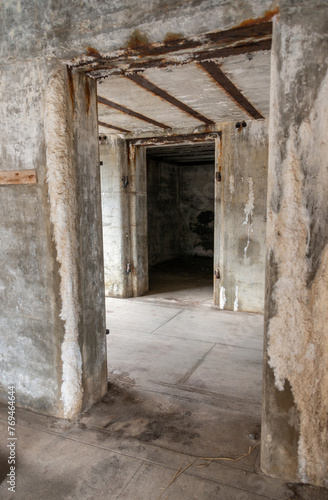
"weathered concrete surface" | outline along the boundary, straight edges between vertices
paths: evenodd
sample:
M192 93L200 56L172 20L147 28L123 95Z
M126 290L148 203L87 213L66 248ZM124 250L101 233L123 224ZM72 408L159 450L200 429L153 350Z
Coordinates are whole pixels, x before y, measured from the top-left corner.
M214 252L214 160L212 164L206 165L181 166L179 169L179 202L180 224L179 232L180 234L180 255L203 256L212 257Z
M221 182L216 181L216 231L215 236L217 248L215 264L220 270L220 280L215 280L215 303L222 309L256 312L263 312L264 304L265 246L266 222L266 196L268 149L268 135L266 122L249 120L246 127L236 128L235 123L222 124L222 148L220 160L222 171Z
M41 61L31 61L22 66L13 65L2 72L1 79L1 165L2 170L10 170L36 168L38 181L36 185L1 186L1 218L0 241L1 325L0 348L1 369L0 382L2 398L7 398L8 385L15 384L17 393L18 403L23 406L37 409L41 412L61 415L60 392L61 377L60 356L60 347L64 333L63 324L59 318L61 303L55 299L59 291L59 280L55 249L52 239L46 180L46 157L43 124L39 118L44 114L44 89L46 85L45 63ZM16 86L11 85L13 81L17 81Z
M328 325L327 309L328 291L327 281L328 187L327 169L328 147L327 135L328 97L328 4L324 1L302 2L282 1L280 19L275 23L272 65L268 213L267 253L266 330L266 351L261 464L264 473L322 485L328 485Z
M129 170L129 207L131 243L131 268L133 296L139 296L144 294L148 289L148 251L147 236L148 232L147 219L147 177L146 148L132 145L130 143L128 160Z
M214 163L210 165L180 165L149 159L148 164L147 190L148 216L148 232L149 266L180 256L213 256L214 238Z
M126 141L117 136L106 136L106 139L101 139L100 150L100 158L103 163L101 167L101 184L103 228L105 286L106 296L119 297L127 297L132 296L132 285L131 274L127 272L127 265L131 263L130 246L130 240L129 193L128 186L124 187L122 177L128 177L128 159L127 161L128 150Z
M64 324L64 334L61 346L62 377L60 397L65 417L71 417L100 398L106 389L106 354L104 350L105 333L104 312L103 264L99 167L96 100L96 84L81 74L75 74L61 65L50 76L45 95L45 134L48 194L50 207L50 216L60 276L59 292L61 300L61 308L60 317Z
M18 404L41 412L61 416L70 416L93 402L103 394L106 380L106 359L104 349L105 333L102 264L98 160L96 126L97 122L95 85L83 76L70 75L63 66L52 62L37 61L3 70L2 79L3 88L2 115L8 130L1 135L1 146L6 169L28 168L32 166L37 169L38 184L31 186L3 186L1 196L3 210L1 243L3 247L1 273L2 292L1 339L1 392L5 398L9 385L16 385ZM9 92L10 83L18 76L21 82ZM82 122L85 127L84 132L79 126ZM95 139L89 134L93 128Z
M160 262L172 259L180 255L180 239L179 228L180 224L179 209L179 169L177 165L152 159L148 159L147 172L147 195L148 217L148 242L149 264L150 267Z
M264 16L266 12L276 8L277 0L260 0L229 2L222 0L203 0L198 2L169 0L165 4L160 0L154 0L146 3L140 0L135 1L132 6L130 0L114 0L110 2L104 1L74 0L70 3L56 2L46 0L42 2L42 10L37 0L14 0L3 4L1 22L0 54L2 61L10 61L14 57L17 61L38 56L55 56L59 58L71 58L79 54L86 54L88 46L104 53L127 46L135 29L139 29L144 39L152 42L163 41L169 33L180 33L184 36L201 34L208 31L221 30L236 26L246 20Z

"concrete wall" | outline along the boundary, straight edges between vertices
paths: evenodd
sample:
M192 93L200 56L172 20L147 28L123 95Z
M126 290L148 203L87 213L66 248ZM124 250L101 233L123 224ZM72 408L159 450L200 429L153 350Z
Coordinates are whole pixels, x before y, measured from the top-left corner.
M147 193L148 215L148 250L149 266L172 259L180 255L180 236L179 232L180 224L179 201L179 169L177 165L150 159L149 158L147 172Z
M60 395L61 376L60 359L60 348L64 333L64 324L59 318L61 303L56 298L59 294L59 286L60 282L50 220L50 209L47 198L46 169L46 147L42 120L38 119L44 114L44 93L47 83L44 61L34 60L23 65L13 65L2 70L1 87L1 117L0 123L1 159L1 170L37 169L37 185L16 185L0 186L1 223L0 228L0 291L1 295L0 336L0 389L3 400L7 400L8 385L15 384L19 405L36 409L43 413L61 414Z
M182 255L201 256L213 257L214 251L214 161L213 164L205 165L180 166L179 171L179 202L180 222L179 226L180 240L180 251Z
M216 181L216 238L217 252L215 266L219 268L221 277L219 281L215 279L215 302L222 309L258 312L264 311L265 247L266 225L266 204L268 149L268 139L267 124L263 121L257 121L249 120L246 127L235 128L235 123L222 124L221 151L216 152L220 159L221 171L221 182Z
M125 188L122 181L122 177L128 176L128 163L127 159L128 153L126 141L118 137L112 136L106 136L106 140L102 140L100 147L100 157L103 164L101 167L101 184L103 227L105 284L106 296L119 297L127 297L132 295L132 288L131 277L127 272L127 265L131 262L130 247L130 223L128 199L129 195L128 188Z
M102 140L100 146L100 157L103 164L101 168L101 180L103 223L105 286L106 296L117 297L121 298L141 295L148 290L148 270L146 184L146 154L144 149L131 145L122 138L115 136L106 136L106 140ZM123 184L123 178L127 178L127 185Z
M163 6L162 0L153 0L146 2L139 0L111 0L99 0L95 3L88 0L73 0L69 2L55 2L51 0L43 0L41 9L38 0L12 0L3 5L2 14L3 29L0 35L0 55L3 63L14 60L23 61L42 56L55 56L59 58L70 58L87 53L87 47L92 47L103 53L126 47L134 30L139 29L150 42L159 42L164 40L168 33L182 33L182 36L192 36L210 31L227 29L238 25L246 20L261 17L277 5L277 0L239 0L235 1L215 0L202 0L195 2L188 0L167 0Z
M105 322L103 293L101 220L99 186L97 132L96 91L94 83L81 76L73 75L58 63L37 60L18 66L7 66L2 70L1 135L2 169L10 170L35 168L37 172L37 184L28 186L20 185L1 186L1 202L4 215L1 219L1 282L2 304L0 350L2 368L0 378L1 393L5 399L8 385L16 385L18 405L49 414L70 417L91 404L103 394L106 387Z
M265 366L261 466L264 472L280 477L328 486L328 318L327 314L328 292L327 270L328 260L328 147L327 134L328 112L328 5L326 1L282 1L280 16L274 27L271 86L269 187L268 198L266 325Z
M214 236L214 165L201 165L185 166L148 159L147 185L148 201L148 234L149 266L181 256L213 256Z

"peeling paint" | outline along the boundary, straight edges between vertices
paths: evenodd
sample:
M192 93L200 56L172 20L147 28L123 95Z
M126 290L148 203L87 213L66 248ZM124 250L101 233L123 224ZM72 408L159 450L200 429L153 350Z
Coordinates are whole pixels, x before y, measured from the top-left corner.
M219 306L221 310L223 310L225 306L226 300L225 288L222 285L220 288L220 306Z
M235 312L239 311L238 310L238 286L236 286L235 293L234 309Z
M229 177L229 189L231 196L233 195L235 191L234 176L232 173Z
M243 223L243 225L247 225L248 238L246 247L244 248L244 252L245 260L247 257L247 251L249 247L250 239L250 233L253 232L253 220L254 200L253 179L250 177L248 177L248 183L249 189L247 202L244 209L245 219Z
M319 218L319 223L325 227L327 214L319 212L314 216L308 208L305 197L316 202L318 207L325 206L327 179L327 159L328 155L326 117L328 113L328 76L325 77L307 118L296 129L293 124L289 128L282 159L280 146L271 160L279 167L279 184L276 176L271 186L271 198L279 196L279 205L272 203L268 215L269 220L267 238L269 254L274 255L279 273L271 297L275 305L275 315L269 319L268 336L268 346L269 364L273 370L277 389L282 391L286 380L290 383L293 395L300 417L300 437L298 445L298 472L300 481L318 484L327 484L328 472L328 454L327 450L328 436L328 379L327 375L328 357L328 338L327 334L328 314L327 306L328 298L327 280L328 266L328 245L321 248L315 275L309 284L308 276L311 271L309 249L310 235L317 238L312 247L317 248L322 240L320 233L316 235L311 228L311 217ZM310 167L312 175L311 184L308 184L307 171ZM290 77L285 86L294 85L295 79ZM299 33L299 27L295 27L295 32ZM294 67L292 73L299 70Z

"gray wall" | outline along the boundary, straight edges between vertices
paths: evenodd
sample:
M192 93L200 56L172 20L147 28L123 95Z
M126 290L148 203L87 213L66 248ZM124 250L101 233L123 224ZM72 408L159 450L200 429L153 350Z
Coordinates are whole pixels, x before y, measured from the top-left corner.
M148 205L148 238L149 260L150 266L180 256L213 256L214 232L214 165L202 165L184 166L148 159L147 185Z
M176 165L150 159L147 168L147 194L148 216L148 258L150 267L157 263L172 259L180 255L180 248L179 225L180 218L179 209L179 170Z
M267 288L265 318L265 366L261 466L264 472L285 478L327 486L328 482L328 319L327 314L328 292L327 270L328 260L328 148L327 135L328 113L328 5L326 1L299 2L282 1L279 22L275 22L272 61L272 89L270 117L270 147L268 207L267 258Z
M220 269L221 279L215 281L215 303L223 309L256 312L263 312L264 308L266 214L267 175L268 153L268 134L266 121L259 121L249 120L246 127L236 128L234 123L223 124L221 128L222 132L221 149L221 168L222 182L216 181L216 238L217 252L215 266Z
M179 231L180 233L180 250L182 255L201 256L213 257L214 251L214 160L213 163L208 165L203 165L181 166L179 170L179 192L180 196L179 201L180 223Z
M13 65L5 70L2 85L1 116L8 117L6 134L1 135L2 168L8 170L37 168L37 185L1 186L2 214L0 232L2 265L0 279L2 293L0 351L1 370L0 383L2 397L6 399L8 384L16 385L18 405L48 414L71 417L101 397L106 388L105 322L103 290L101 219L97 134L96 92L95 83L85 78L68 72L63 65L37 60L17 68Z
M85 55L88 47L92 47L104 53L126 47L133 31L137 28L152 42L162 42L168 33L180 33L184 36L192 36L215 30L222 30L237 26L247 19L260 18L276 6L277 2L273 0L239 0L231 2L220 0L202 0L195 2L188 0L167 0L163 6L162 0L152 0L148 2L136 0L131 4L131 0L101 0L94 2L87 0L73 0L69 2L55 2L51 0L42 0L42 11L38 0L12 0L4 5L2 11L2 22L4 27L11 27L1 31L0 52L2 62L24 61L42 56L55 56L59 58L75 57L79 54Z

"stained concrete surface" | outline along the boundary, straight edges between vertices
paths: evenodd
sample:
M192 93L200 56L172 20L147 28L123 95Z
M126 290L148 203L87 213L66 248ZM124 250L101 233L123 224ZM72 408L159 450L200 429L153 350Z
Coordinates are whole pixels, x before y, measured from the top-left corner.
M68 421L35 414L24 410L17 410L17 485L15 494L9 493L5 484L7 408L0 405L1 469L0 499L51 499L184 500L221 500L300 499L322 500L328 497L326 490L304 485L289 485L263 475L259 467L259 451L261 396L261 372L263 319L261 315L220 311L209 304L195 303L198 288L186 288L185 302L166 302L163 294L153 287L153 295L130 299L107 298L107 325L111 332L107 335L109 392L100 403L74 420ZM195 460L199 457L237 458L248 452L250 446L254 450L238 462L222 460ZM167 486L180 468L188 467L172 484Z

